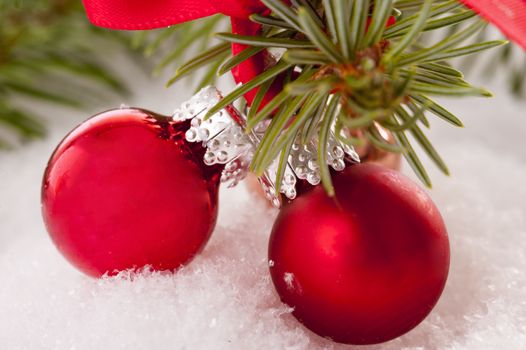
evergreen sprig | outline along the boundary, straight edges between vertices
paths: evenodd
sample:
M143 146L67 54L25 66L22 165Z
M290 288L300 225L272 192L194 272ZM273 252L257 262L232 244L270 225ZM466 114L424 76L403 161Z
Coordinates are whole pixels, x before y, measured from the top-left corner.
M216 36L225 42L249 45L248 49L222 63L221 74L234 67L263 49L280 49L283 53L274 66L227 95L210 111L209 116L240 98L248 91L259 86L255 102L248 114L248 131L263 120L272 119L250 166L259 175L279 156L283 159L288 146L297 138L305 142L316 142L318 146L318 160L324 185L330 195L334 192L325 159L327 134L333 131L344 144L355 145L367 140L376 147L392 152L401 152L424 184L431 186L430 178L408 137L409 133L444 174L449 174L449 169L422 130L430 125L428 115L432 114L458 127L463 125L460 119L433 100L432 96L492 96L487 90L470 85L460 72L447 63L449 59L479 52L506 43L500 40L463 44L483 29L486 24L456 0L387 0L383 1L357 0L292 0L290 7L280 0L261 0L272 12L268 16L252 15L251 20L264 25L260 36L242 36L221 32ZM263 94L279 75L290 77L296 75L268 105L259 110ZM426 46L419 40L423 33L462 25L462 30ZM212 50L200 54L207 59L190 60L204 63L223 62L223 57ZM397 144L388 143L380 132L383 127L394 135ZM181 76L201 66L188 63L180 70ZM394 16L397 22L388 25Z
M92 48L98 46L103 38L112 37L112 43L122 41L120 34L102 31L88 24L85 19L83 9L79 1L75 0L27 1L14 0L0 3L0 148L10 147L19 140L12 138L13 130L22 141L42 136L45 132L44 123L36 116L23 107L27 100L37 100L69 107L83 107L89 100L103 95L98 89L102 88L107 91L125 92L125 87L104 66L98 58L100 54ZM96 82L94 88L89 88L83 81Z

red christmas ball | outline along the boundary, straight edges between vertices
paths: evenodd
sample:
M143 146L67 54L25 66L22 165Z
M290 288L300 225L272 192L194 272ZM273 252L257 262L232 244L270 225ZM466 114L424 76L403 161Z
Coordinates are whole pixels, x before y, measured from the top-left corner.
M292 314L308 328L319 335L341 343L358 344L372 344L388 341L407 332L419 324L430 312L440 297L448 275L450 255L447 232L440 214L430 198L422 189L398 172L372 164L353 165L333 178L337 198L329 198L320 186L301 196L282 209L274 225L269 244L269 265L273 282L282 301L295 309Z
M117 109L94 116L72 131L60 144L51 157L44 175L42 191L42 208L44 220L50 236L62 254L77 268L89 275L97 277L106 273L114 274L122 270L150 265L157 270L172 270L186 263L204 247L215 225L217 213L217 196L221 168L205 166L202 160L204 150L201 145L186 142L184 134L188 127L188 122L174 122L169 118L139 109Z

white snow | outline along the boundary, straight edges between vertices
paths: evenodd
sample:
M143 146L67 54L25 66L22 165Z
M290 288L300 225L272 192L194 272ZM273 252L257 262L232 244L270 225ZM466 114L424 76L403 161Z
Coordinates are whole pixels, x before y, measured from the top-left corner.
M56 109L41 109L52 121L52 133L46 141L36 142L11 153L0 153L0 334L0 349L339 349L338 345L313 335L302 327L290 314L290 309L280 303L270 280L266 256L268 235L276 212L248 193L243 184L233 190L222 190L217 229L203 253L188 266L175 274L149 272L96 280L84 276L72 268L58 253L47 236L41 221L39 202L40 179L48 156L63 134L84 117L77 112L55 114ZM437 307L425 322L408 334L387 344L369 349L526 349L526 151L526 103L515 102L507 96L501 83L492 86L499 96L492 100L447 101L447 106L464 117L466 129L456 130L437 120L433 123L432 138L451 167L454 176L446 179L433 170L435 189L431 192L443 214L450 232L452 248L451 273L445 292ZM151 82L137 69L126 67L131 81L142 82L135 89L136 97L124 102L168 113L189 94L174 97L178 89L162 90L162 81ZM119 105L120 100L93 110Z
M283 276L283 279L287 285L287 287L289 290L294 289L294 274L289 272L285 272Z

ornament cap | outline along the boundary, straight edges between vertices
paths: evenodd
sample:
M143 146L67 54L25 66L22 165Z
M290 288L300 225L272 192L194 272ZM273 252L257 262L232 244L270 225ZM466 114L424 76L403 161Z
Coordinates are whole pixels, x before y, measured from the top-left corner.
M246 116L240 112L231 104L207 118L208 111L217 104L222 97L221 93L214 87L210 86L203 89L174 111L172 118L176 121L190 120L190 126L185 135L187 142L201 142L206 149L203 161L208 165L221 164L225 165L222 175L221 181L230 187L234 187L248 175L250 164L256 152L259 144L268 126L266 120L250 131L246 132ZM317 157L317 140L313 140L303 143L299 137L293 142L281 179L277 181L280 172L279 159L275 159L258 179L264 191L266 198L276 207L281 207L281 198L280 193L290 200L296 199L297 193L296 186L299 180L303 180L314 186L320 184L321 178ZM360 159L354 148L339 141L335 134L334 126L330 133L327 143L327 164L336 171L343 171L348 163L359 163Z

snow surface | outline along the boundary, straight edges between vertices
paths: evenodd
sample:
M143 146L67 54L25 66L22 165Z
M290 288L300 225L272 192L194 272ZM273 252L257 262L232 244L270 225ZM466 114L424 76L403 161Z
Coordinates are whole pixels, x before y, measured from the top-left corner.
M48 140L33 143L14 152L0 154L0 344L1 349L340 349L339 345L311 334L292 317L288 308L280 303L270 281L266 259L267 239L276 213L243 187L221 191L220 214L216 231L203 253L177 274L148 272L98 280L86 277L75 270L59 255L43 228L40 215L39 195L41 174L52 150L65 132L84 118L84 113L74 112L66 113L36 105L32 107L49 116L52 129ZM526 349L526 343L526 131L526 104L508 98L502 83L496 83L492 88L499 96L492 100L447 101L447 106L464 117L467 129L457 130L436 119L430 135L451 167L454 176L448 179L433 171L435 188L431 193L442 212L449 229L452 247L452 261L450 277L442 299L427 320L409 334L381 346L359 347L366 349ZM142 82L134 89L135 96L124 102L168 113L180 102L188 97L188 93L178 95L178 89L163 90L160 80L151 81L137 68L121 67L132 82ZM92 111L118 106L121 101L116 100Z

